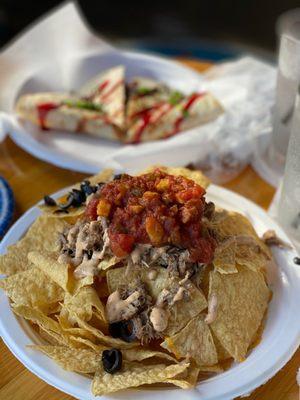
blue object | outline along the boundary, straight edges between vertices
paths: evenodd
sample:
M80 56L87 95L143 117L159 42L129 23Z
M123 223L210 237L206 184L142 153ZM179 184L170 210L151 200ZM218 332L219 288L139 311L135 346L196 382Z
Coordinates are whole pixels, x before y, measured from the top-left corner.
M14 198L12 190L5 179L1 177L0 178L0 238L3 236L7 229L12 219L14 210Z
M150 39L146 40L139 40L127 41L127 45L138 50L158 53L166 56L179 57L193 58L215 62L224 61L237 57L243 54L241 50L227 44L216 42L201 40L196 40L192 38L187 39L182 39L175 42L169 41Z

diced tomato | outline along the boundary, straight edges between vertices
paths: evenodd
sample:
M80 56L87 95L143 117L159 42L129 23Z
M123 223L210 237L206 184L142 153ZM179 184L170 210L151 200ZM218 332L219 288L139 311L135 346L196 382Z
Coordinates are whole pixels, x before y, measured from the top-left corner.
M113 180L102 187L98 204L96 206L99 215L109 218L109 227L110 247L116 256L123 257L132 251L134 244L151 244L155 246L161 246L169 244L186 248L191 251L195 262L206 262L203 260L211 260L214 249L209 237L202 237L202 229L201 222L205 201L204 196L205 190L193 181L182 176L173 176L158 169L153 172L137 176L122 175L120 179ZM97 214L90 204L88 212L92 218L96 219Z
M133 249L134 241L134 237L129 234L117 233L110 233L109 235L110 241L110 245L111 249L116 256L120 258L127 256L132 250Z
M96 220L97 218L97 208L99 201L99 199L97 198L92 198L89 202L87 206L85 211L85 215L86 215L88 219L92 220Z

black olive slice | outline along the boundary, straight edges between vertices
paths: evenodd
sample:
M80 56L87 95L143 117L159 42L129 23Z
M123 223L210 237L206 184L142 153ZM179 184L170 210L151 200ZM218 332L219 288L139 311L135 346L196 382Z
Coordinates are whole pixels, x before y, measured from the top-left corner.
M97 188L96 186L92 186L88 180L86 180L79 186L81 187L81 191L85 193L86 196L90 196L89 195L96 192Z
M298 257L294 257L293 261L294 261L295 264L300 265L300 258Z
M122 354L120 350L113 348L109 350L104 350L102 353L102 362L104 370L109 373L112 374L116 372L121 370L122 366Z
M44 196L44 201L45 205L50 206L56 206L57 204L55 200L51 197L47 195Z
M119 338L127 342L131 342L135 340L136 336L134 330L134 325L132 321L133 320L124 321L126 320L122 321L121 321L109 324L109 332L111 336L115 338Z
M66 202L67 203L61 204L59 204L59 206L61 210L65 210L71 206L73 202L73 197L71 193L70 196L69 194Z
M86 194L82 191L77 189L73 189L69 196L73 198L72 205L72 206L77 207L81 206L85 201L86 199Z

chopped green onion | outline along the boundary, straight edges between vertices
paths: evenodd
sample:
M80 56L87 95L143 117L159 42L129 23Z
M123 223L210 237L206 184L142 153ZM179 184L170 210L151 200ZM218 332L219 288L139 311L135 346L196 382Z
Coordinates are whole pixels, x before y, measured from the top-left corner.
M188 118L189 117L189 113L187 109L186 111L185 108L182 112L182 116L185 118Z
M84 100L76 100L68 99L63 102L66 106L77 108L90 110L95 111L102 111L102 107L100 104L96 104L90 101Z
M156 92L157 89L155 88L139 87L136 89L136 93L142 95L152 94L152 93Z
M178 91L173 91L175 92L172 92L169 98L169 100L168 100L171 105L175 105L179 103L183 98L183 94L182 93Z

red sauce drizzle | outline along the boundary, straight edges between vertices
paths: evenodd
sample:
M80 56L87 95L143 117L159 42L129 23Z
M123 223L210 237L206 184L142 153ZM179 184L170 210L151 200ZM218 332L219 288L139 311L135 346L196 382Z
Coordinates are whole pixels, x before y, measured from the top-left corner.
M47 115L50 111L55 109L59 107L59 105L54 103L42 103L44 104L39 104L37 107L39 122L40 127L44 130L48 130L47 126L46 125L46 119Z
M120 80L118 81L113 85L112 86L107 92L102 95L101 96L101 101L103 101L107 100L120 85L123 84L123 80Z
M204 93L203 92L201 93L196 93L192 94L183 108L183 112L186 111L190 110L189 109L196 100L202 97L203 97ZM178 117L175 122L174 124L174 128L171 134L167 135L167 137L173 136L175 134L180 131L181 125L185 118L183 114L182 116Z
M100 93L102 92L109 83L109 80L108 79L104 81L99 85L97 92Z
M136 114L133 114L131 118L135 118L137 117L141 118L141 123L139 128L136 132L132 143L139 143L144 130L151 123L158 123L159 120L171 110L173 106L170 104L163 102L143 110L135 113ZM154 111L159 109L163 107L163 106L167 106L163 109L161 113L157 115L155 119L152 118Z

